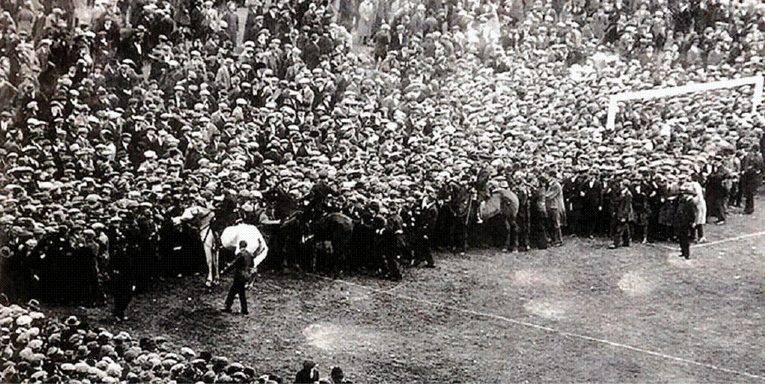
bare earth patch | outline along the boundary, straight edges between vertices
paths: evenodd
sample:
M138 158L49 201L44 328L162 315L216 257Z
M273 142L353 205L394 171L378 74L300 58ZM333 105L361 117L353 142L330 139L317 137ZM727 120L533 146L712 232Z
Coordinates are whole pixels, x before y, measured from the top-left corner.
M361 276L348 276L345 283L294 273L263 273L248 294L251 316L218 312L228 290L229 275L221 286L206 289L201 276L158 281L152 289L136 297L128 308L130 320L120 324L110 323L110 307L80 308L46 306L52 316L63 320L72 313L88 324L131 333L132 338L166 336L171 344L225 356L251 365L259 372L277 372L290 383L306 358L317 362L324 378L330 366L341 366L351 381L361 383L503 383L526 382L684 383L763 382L765 329L762 251L765 247L765 236L750 237L718 244L714 242L759 232L765 227L765 214L754 218L733 213L725 225L708 228L709 245L691 248L691 261L681 260L677 244L662 243L652 247L639 245L608 251L609 239L585 240L567 237L563 247L507 255L494 249L472 250L463 256L437 252L435 269L407 269L402 284ZM560 333L509 321L505 318L557 329ZM758 197L758 207L765 207L765 199Z
M622 291L631 296L639 296L646 295L652 292L656 285L639 272L635 271L631 271L624 274L618 282L618 286Z
M524 305L524 309L531 314L547 319L558 320L565 318L568 307L567 303L560 301L552 301L535 299L530 301Z
M562 281L561 277L558 273L551 271L544 271L536 269L524 269L513 272L513 281L515 285L532 287L535 286L546 286L557 287L562 285Z
M672 266L684 269L694 268L696 263L693 257L693 251L692 249L691 259L687 260L678 256L680 252L671 252L667 254L667 262Z
M361 349L370 349L379 346L381 339L380 335L356 326L348 325L341 325L325 322L321 322L312 324L305 328L302 332L308 344L325 351L357 351Z

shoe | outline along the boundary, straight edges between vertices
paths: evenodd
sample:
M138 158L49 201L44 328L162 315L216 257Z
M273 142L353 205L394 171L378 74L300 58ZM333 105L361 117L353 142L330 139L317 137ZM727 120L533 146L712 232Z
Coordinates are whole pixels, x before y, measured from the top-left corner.
M249 312L247 311L242 311L240 314L244 316L250 315L249 314Z
M719 225L723 225L725 224L725 220L721 220L719 221L718 221L714 224Z
M616 249L619 247L615 245L611 245L607 248L610 249Z
M699 241L696 242L701 243L706 243L707 241L708 240L704 237L701 238L697 240Z
M689 260L690 259L689 255L685 255L687 256L683 256L685 260Z
M231 313L232 312L231 308L224 308L220 310L222 311L221 312L227 313Z

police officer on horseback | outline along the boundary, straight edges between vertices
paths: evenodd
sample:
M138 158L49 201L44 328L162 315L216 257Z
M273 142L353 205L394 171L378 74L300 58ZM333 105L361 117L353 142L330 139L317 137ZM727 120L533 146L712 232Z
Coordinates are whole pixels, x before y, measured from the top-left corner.
M491 178L494 172L493 168L490 164L486 164L481 168L472 184L476 192L477 199L479 206L477 212L478 212L477 219L478 224L482 223L482 218L480 214L481 209L490 195L489 187L488 185Z
M338 192L328 184L327 180L328 176L327 172L323 170L319 174L319 180L316 181L307 195L302 199L305 203L305 211L303 217L309 222L319 219L328 210L328 200L330 196L337 196Z

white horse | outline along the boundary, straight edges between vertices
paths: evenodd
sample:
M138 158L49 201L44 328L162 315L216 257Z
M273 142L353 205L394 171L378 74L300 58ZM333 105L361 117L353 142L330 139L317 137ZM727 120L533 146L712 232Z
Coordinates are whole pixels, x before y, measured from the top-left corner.
M215 215L211 209L199 206L193 206L184 210L182 215L172 219L176 225L185 222L194 225L198 230L205 254L208 271L206 283L207 287L220 282L219 251L216 241L216 235L211 228L210 225ZM261 233L255 226L246 224L237 224L224 229L220 236L220 246L238 253L241 250L237 247L242 240L247 243L247 249L254 257L252 274L268 253L268 247Z
M237 224L224 229L220 237L220 245L224 248L232 250L237 254L242 250L238 247L241 241L245 241L247 245L246 248L253 256L253 265L250 275L253 275L257 270L258 265L262 263L266 257L268 252L268 247L263 236L256 226L248 224Z
M211 223L215 215L213 210L200 206L193 206L184 210L183 215L173 218L173 224L178 225L182 222L188 223L194 226L198 231L204 250L208 271L208 275L206 281L206 286L210 287L214 284L218 284L220 280L219 255L215 245L216 239L211 227Z

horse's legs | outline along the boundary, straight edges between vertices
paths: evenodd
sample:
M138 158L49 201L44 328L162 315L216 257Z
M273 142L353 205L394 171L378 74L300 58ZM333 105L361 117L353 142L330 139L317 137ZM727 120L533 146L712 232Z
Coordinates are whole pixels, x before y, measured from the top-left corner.
M202 242L205 254L208 271L206 282L206 286L210 287L213 283L217 283L219 279L218 267L217 254L213 248L213 244L212 233L202 233Z
M333 251L337 256L335 259L334 270L333 272L338 276L342 274L346 268L347 264L347 253L348 245L346 240L342 239L337 239L333 244Z
M213 284L218 285L220 282L220 273L219 262L220 254L219 250L215 248L213 234L211 233L209 237L211 253L212 253L211 257L213 273Z
M461 227L461 236L462 236L460 245L461 247L461 252L463 253L467 250L468 246L469 228L469 226L466 221L465 223L460 223ZM468 215L468 219L469 221L469 217Z
M212 286L213 278L213 269L212 260L213 258L211 246L209 244L206 240L203 240L203 244L208 272L205 285L209 287Z

